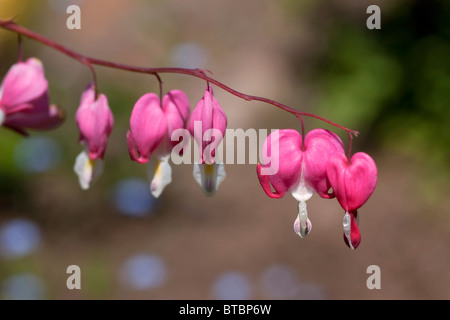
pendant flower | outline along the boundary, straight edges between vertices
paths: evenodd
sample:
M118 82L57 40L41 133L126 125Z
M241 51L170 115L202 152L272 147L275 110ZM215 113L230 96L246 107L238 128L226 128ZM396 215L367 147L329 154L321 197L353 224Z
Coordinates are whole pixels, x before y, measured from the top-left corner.
M224 136L227 124L227 118L224 112L218 102L213 95L212 87L208 84L203 97L197 104L190 117L189 130L195 141L199 149L199 161L195 161L194 165L193 174L194 178L201 187L206 196L210 196L214 195L218 188L221 182L225 179L226 175L222 159L216 159L216 150Z
M298 215L294 223L294 230L302 239L311 231L312 225L308 217L306 203L316 191L321 198L332 198L336 195L328 192L331 186L327 176L327 160L334 153L344 154L343 144L339 137L330 131L322 129L314 129L307 134L303 145L300 133L291 129L273 131L264 142L262 156L262 164L257 164L257 172L260 183L267 195L272 198L282 198L288 191L299 202ZM271 191L271 185L275 191Z
M150 159L151 155L154 153L157 159L153 177L150 187L153 196L157 198L168 184L172 182L172 171L169 162L170 155L173 147L178 144L178 141L172 141L171 137L173 132L177 129L185 129L190 109L188 98L181 90L171 90L162 98L162 107L159 98L155 93L148 93L141 97L136 103L133 109L130 120L130 129L127 134L127 140L129 152L131 159L139 163L147 163Z
M92 182L96 180L103 170L103 160L107 145L108 139L112 130L114 121L112 113L109 107L107 97L103 94L96 96L95 86L91 83L83 93L81 98L81 102L76 114L76 123L80 132L79 142L85 144L85 149L77 156L74 168L75 173L78 175L80 185L83 190L87 190L90 186Z
M357 210L367 201L375 189L377 181L377 169L374 161L370 156L365 153L360 152L353 155L349 163L345 154L337 153L332 155L329 160L327 168L327 176L334 191L337 199L341 206L346 211L343 222L344 236L344 242L352 249L356 249L360 243L361 237L358 225L358 214Z
M24 62L18 62L11 67L3 80L0 90L0 124L24 135L27 135L26 129L41 130L50 130L55 128L63 122L64 116L61 110L56 105L49 105L49 100L48 83L45 77L43 66L40 60L35 58L31 58Z

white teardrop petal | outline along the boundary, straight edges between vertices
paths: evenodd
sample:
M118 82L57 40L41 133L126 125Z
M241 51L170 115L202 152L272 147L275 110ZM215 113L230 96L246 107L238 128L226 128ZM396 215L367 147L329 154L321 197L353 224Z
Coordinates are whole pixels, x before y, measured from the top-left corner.
M354 248L352 244L351 237L351 217L349 213L347 212L346 212L343 219L343 226L344 234L348 241L350 247L353 251Z
M155 168L153 178L150 185L150 189L152 194L157 199L161 194L166 186L172 182L172 171L171 167L169 163L169 157L163 157L165 158L158 159Z
M226 176L225 167L223 163L216 164L215 162L214 166L216 166L217 177L216 180L216 187L215 185L216 190L217 190L220 184L225 180Z
M95 160L90 159L86 151L83 151L77 156L74 167L74 171L77 175L79 180L80 187L84 190L89 189L90 185L100 176L103 171L103 160L99 159Z
M218 163L210 164L205 163L201 164L195 163L193 169L193 174L194 178L201 187L203 192L208 196L213 196L216 192L220 184L225 180L226 176L225 167L224 169L224 164L216 164Z
M2 126L6 118L5 112L1 109L0 110L0 126Z
M312 223L308 217L306 205L306 202L300 202L299 205L299 212L297 217L294 223L294 231L302 238L306 237L311 231L312 227Z

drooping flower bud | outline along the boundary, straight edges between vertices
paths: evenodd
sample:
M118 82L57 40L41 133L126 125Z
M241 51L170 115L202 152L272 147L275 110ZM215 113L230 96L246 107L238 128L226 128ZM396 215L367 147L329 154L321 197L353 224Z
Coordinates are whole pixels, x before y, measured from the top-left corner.
M31 58L24 62L19 62L13 65L8 72L3 80L0 90L0 124L25 135L27 129L40 130L50 130L55 128L63 122L64 118L63 112L56 105L49 105L48 83L45 77L43 66L40 60L35 58Z
M220 144L225 134L227 123L227 118L224 112L218 102L213 95L211 86L208 84L203 97L199 102L191 114L189 126L189 130L195 141L199 150L199 161L194 162L194 170L193 172L194 178L201 187L206 196L210 196L214 195L218 188L221 182L225 179L226 175L222 159L216 159L216 154L217 148Z
M81 188L85 190L89 188L91 184L100 174L103 168L103 160L107 145L113 126L114 122L112 113L109 107L108 101L105 95L101 94L96 97L96 92L94 84L90 84L86 90L82 94L80 105L76 113L76 123L80 132L80 143L85 144L85 150L77 157L74 169L78 176Z
M188 99L182 90L170 90L163 98L161 107L160 99L156 94L150 93L146 94L139 99L134 106L130 120L130 130L127 134L128 147L131 159L139 163L145 163L149 161L153 152L157 158L154 170L153 178L150 185L150 189L154 197L159 197L164 189L172 180L171 175L172 171L169 162L170 154L174 146L178 144L178 141L171 141L172 134L175 130L185 128L189 114L190 109Z

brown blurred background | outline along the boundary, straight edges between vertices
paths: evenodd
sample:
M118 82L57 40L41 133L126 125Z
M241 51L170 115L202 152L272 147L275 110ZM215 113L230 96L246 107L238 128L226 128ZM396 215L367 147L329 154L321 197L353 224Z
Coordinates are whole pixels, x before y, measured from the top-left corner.
M0 129L0 296L5 299L430 299L450 299L450 207L445 193L450 175L449 157L450 27L450 3L443 1L318 1L282 0L210 1L38 0L1 0L0 18L16 17L17 22L88 56L140 66L198 67L211 70L215 78L237 90L274 99L298 109L314 113L361 132L353 150L367 152L375 159L379 171L377 189L360 212L361 246L353 252L344 244L342 233L343 212L336 200L323 200L316 195L307 203L314 230L303 241L292 231L298 205L290 195L278 201L267 197L258 182L254 165L227 165L227 177L213 198L205 198L192 176L192 165L173 166L173 181L157 201L148 194L147 166L129 161L125 136L132 107L143 93L159 91L155 77L96 67L100 91L106 94L115 117L115 126L107 149L105 172L88 192L81 191L72 168L76 155L81 151L74 116L82 92L91 79L88 69L60 53L29 40L24 41L24 57L36 56L43 61L50 87L51 99L67 112L67 122L50 133L34 133L27 140L5 129ZM228 117L229 128L300 128L298 119L271 106L255 102L245 102L215 87L215 94ZM163 74L164 90L184 89L193 108L204 93L205 82L186 76ZM2 77L16 60L16 35L0 29L0 69ZM381 30L366 29L366 8L373 3L380 6L382 14ZM66 29L66 7L72 3L81 6L81 30ZM82 290L68 290L66 268L74 264L81 267ZM372 264L381 267L381 290L368 290L366 268ZM306 119L307 130L318 127L331 129L345 139L343 132L312 119Z

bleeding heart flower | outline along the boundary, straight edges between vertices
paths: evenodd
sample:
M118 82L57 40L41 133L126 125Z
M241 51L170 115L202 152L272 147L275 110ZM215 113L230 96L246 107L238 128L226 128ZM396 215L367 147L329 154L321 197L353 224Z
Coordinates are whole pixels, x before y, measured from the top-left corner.
M49 101L48 84L45 78L43 66L40 60L35 58L31 58L24 62L18 62L12 66L4 78L0 91L0 124L27 136L26 129L43 130L48 130L53 129L61 124L64 119L64 115L60 109L54 105L49 105Z
M304 146L302 146L302 137L297 131L290 129L273 131L263 144L262 163L257 165L257 173L261 185L268 196L274 198L281 198L289 191L299 203L298 215L294 225L294 230L301 237L305 237L311 230L312 226L307 214L306 203L316 191L323 198L333 198L335 193L327 193L331 186L327 176L327 160L334 153L344 153L343 143L338 136L328 130L316 129L309 132L305 138ZM271 191L271 185L275 191Z
M145 163L149 161L153 152L158 159L154 171L153 179L150 186L151 191L154 197L159 197L166 186L172 181L171 174L171 168L169 162L170 154L173 147L179 143L171 140L172 134L175 130L185 128L189 114L190 108L187 96L181 90L171 90L163 98L161 106L159 97L153 93L146 94L137 101L133 109L130 120L130 130L127 134L128 147L131 159L139 163Z
M81 188L85 190L89 188L90 184L100 175L103 169L103 160L107 145L108 139L112 131L114 120L105 95L101 94L96 97L95 85L91 83L83 93L81 98L81 102L76 114L76 121L80 134L80 143L86 144L86 150L82 151L78 156L75 163L74 170L78 175Z
M344 228L344 239L347 245L352 249L357 249L361 239L358 223L358 214L357 210L367 201L375 189L377 181L377 169L374 161L370 156L365 153L360 152L353 155L349 163L345 154L333 154L328 161L327 170L327 175L336 196L341 206L345 211L343 226Z
M206 196L210 196L214 195L218 188L221 182L225 179L226 175L222 159L216 159L216 151L225 134L227 123L227 118L224 112L218 102L213 95L212 87L208 84L203 97L199 102L193 111L190 118L189 130L199 148L200 160L195 162L193 174L194 178L201 187Z

